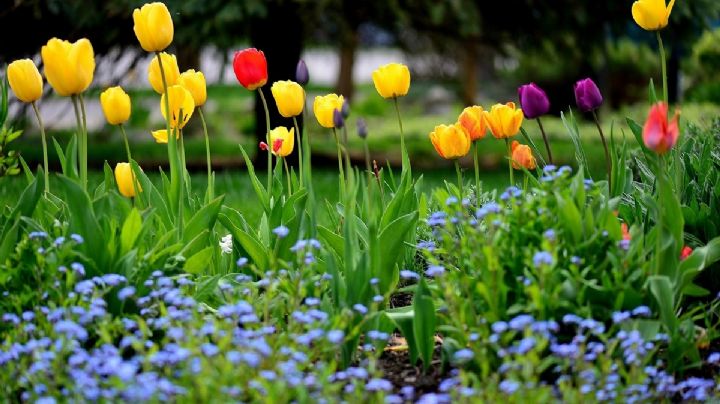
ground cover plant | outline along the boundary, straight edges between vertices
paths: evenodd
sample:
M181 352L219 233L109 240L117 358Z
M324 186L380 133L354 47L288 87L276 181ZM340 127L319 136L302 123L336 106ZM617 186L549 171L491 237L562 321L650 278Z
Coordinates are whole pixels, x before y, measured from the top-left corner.
M720 323L718 182L720 126L684 122L669 106L665 82L659 95L650 81L646 121L625 120L625 134L605 130L596 112L604 99L591 77L575 82L576 107L561 117L573 148L573 166L554 164L560 157L543 125L551 101L533 82L519 87L519 101L467 107L454 122L428 129L428 144L456 170L441 181L428 181L413 165L403 129L403 99L412 87L408 66L393 62L376 69L372 78L379 97L390 105L397 132L400 168L369 159L366 127L361 119L348 134L349 110L342 95L328 94L306 101L307 67L299 63L296 80L269 83L263 51L253 48L237 51L232 64L242 91L257 91L264 105L295 121L294 127L269 127L259 146L262 162L254 165L246 145L237 145L248 170L244 181L235 183L213 170L209 135L203 109L208 96L202 71L179 72L175 56L163 51L173 42L173 16L163 3L148 3L134 11L134 31L142 48L156 55L147 74L166 124L152 134L167 154L167 168L147 174L137 163L123 126L131 116L131 97L120 87L109 88L99 95L105 117L122 138L127 159L94 175L87 168L92 145L87 133L84 94L93 79L95 64L90 40L71 42L53 38L41 49L45 79L59 96L70 97L78 128L67 143L47 142L39 111L44 79L29 58L9 64L3 84L0 117L3 149L21 134L5 127L9 90L37 113L44 164L33 171L20 155L3 154L3 170L22 172L23 190L6 189L0 219L0 396L7 402L123 401L238 402L606 402L706 401L720 399ZM666 64L661 35L671 14L672 3L642 0L634 3L631 14L639 26L657 35L663 72ZM312 143L295 118L315 119L335 147L337 170L321 175L312 163ZM190 120L201 121L207 168L200 176L188 173L183 130ZM508 172L499 188L481 174L479 160L486 143L502 148ZM596 135L603 147L604 171L590 171L583 140ZM364 164L352 165L347 142L353 137L365 146ZM584 113L597 123L598 134L581 132L576 116ZM460 158L470 158L473 169L462 169ZM49 149L60 171L51 173ZM298 156L295 167L284 158Z

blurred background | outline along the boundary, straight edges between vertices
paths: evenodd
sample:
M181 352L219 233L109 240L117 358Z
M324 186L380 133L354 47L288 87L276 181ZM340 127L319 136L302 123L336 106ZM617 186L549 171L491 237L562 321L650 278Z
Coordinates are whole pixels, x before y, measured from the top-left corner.
M372 86L371 71L386 62L405 62L413 73L410 94L400 101L404 124L414 166L430 168L447 164L436 156L427 136L436 124L453 122L464 106L517 100L517 86L532 81L548 91L554 114L544 121L558 162L574 162L572 144L559 115L574 105L573 82L591 76L599 85L606 99L600 115L607 132L623 137L625 115L643 122L647 109L649 77L660 83L660 68L655 35L636 26L631 17L632 0L598 1L556 0L504 0L500 2L459 0L165 0L175 23L175 37L169 52L177 54L180 70L201 69L207 77L209 100L205 108L210 133L213 164L217 170L242 166L238 143L255 152L265 126L256 103L256 94L238 85L231 67L233 51L254 45L266 53L270 71L269 84L274 80L293 79L298 58L304 59L309 67L308 106L316 95L338 92L350 100L351 112L348 122L353 159L363 162L362 141L354 134L357 117L368 120L370 154L381 164L399 162L398 130L392 103L379 97ZM0 5L0 70L13 59L30 57L40 65L39 49L52 37L74 40L85 37L91 40L97 57L95 80L86 97L90 138L90 165L100 169L105 160L113 165L125 157L119 130L106 124L99 104L99 93L109 86L122 85L132 96L133 112L127 128L134 157L146 168L166 164L166 146L154 143L149 131L163 127L158 98L147 82L147 66L151 57L140 48L133 32L132 10L144 1L116 0L1 0ZM683 119L706 123L720 114L720 0L677 0L668 28L662 31L668 54L670 101L682 104ZM57 97L47 83L40 107L49 134L64 145L76 128L70 99ZM30 108L10 96L10 125L25 132L12 145L33 168L41 159L39 136ZM315 165L335 164L333 137L308 114L307 131L311 137ZM204 168L204 145L199 121L194 119L185 132L188 166L200 170ZM602 170L602 150L593 124L578 115L590 162ZM489 137L481 143L483 167L489 171L502 167L504 144ZM271 104L274 125L293 125L279 117ZM528 132L540 143L536 124L527 121ZM9 149L3 144L0 157Z

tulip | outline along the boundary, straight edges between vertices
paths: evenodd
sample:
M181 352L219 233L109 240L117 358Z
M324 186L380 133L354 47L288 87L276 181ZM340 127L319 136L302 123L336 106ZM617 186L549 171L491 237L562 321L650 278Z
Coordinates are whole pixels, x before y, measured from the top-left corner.
M170 45L173 39L174 29L172 18L165 4L158 2L152 2L144 5L140 8L133 11L134 30L135 34L143 49L148 52L157 52L162 51Z
M335 94L329 94L325 96L316 96L313 106L313 110L318 123L325 128L334 128L334 110L341 110L344 102L344 99L342 95L339 96Z
M207 97L206 82L204 74L202 72L191 69L180 74L176 83L183 87L191 93L195 106L199 107L205 104Z
M341 110L335 110L333 112L333 123L335 128L340 128L344 127L344 119Z
M341 110L342 111L340 111L343 118L346 119L348 118L350 114L350 110L349 103L343 103Z
M528 119L534 119L539 117L548 113L550 108L550 102L545 92L538 86L534 83L530 83L520 87L518 90L519 101L525 117Z
M21 101L27 103L32 103L41 98L43 90L43 79L33 61L29 59L15 60L7 67L7 77L11 88L16 97Z
M299 115L302 113L305 103L305 92L300 84L292 81L277 81L272 84L271 91L279 112L283 117L288 118L294 117Z
M549 163L552 164L553 160L551 151L547 137L543 126L540 117L548 113L550 108L550 102L545 92L538 86L534 83L530 83L520 87L518 90L518 94L520 105L527 119L536 119L546 147Z
M167 85L168 88L177 84L180 74L176 57L175 55L162 52L160 55ZM162 77L159 66L159 62L157 57L153 57L148 68L148 79L152 87L157 93L162 95L164 92Z
M285 157L292 153L294 148L294 128L287 129L286 127L280 126L270 131L270 140L273 145L272 153L277 156L281 157ZM276 143L279 142L279 145Z
M497 104L493 105L490 111L483 111L486 122L493 136L498 139L506 139L515 135L519 132L523 119L523 111L520 109L516 109L514 102L509 102L506 104Z
M195 106L192 95L187 89L179 85L175 85L168 88L169 100L169 109L171 116L169 122L171 128L177 128L182 129L189 120L194 110ZM167 119L165 108L165 94L162 95L160 105L163 118Z
M460 115L458 119L458 123L463 126L470 136L471 140L474 141L479 140L485 137L487 130L487 126L484 114L484 109L480 106L471 106L465 108Z
M267 63L264 53L254 48L248 48L235 53L233 61L233 68L236 76L241 85L251 91L263 86L266 84L268 78Z
M160 130L152 131L151 133L153 137L156 141L156 143L163 144L167 144L168 142L168 136L167 131L166 129L162 129ZM179 139L179 131L176 131L176 139Z
M109 124L114 125L119 125L124 123L129 119L131 111L131 101L129 96L120 86L108 88L108 89L101 93L100 98L101 106L104 114Z
M362 118L358 118L356 123L358 136L363 139L366 139L368 135L368 130L366 121Z
M440 125L436 126L429 136L430 140L438 154L445 159L456 159L464 156L468 154L472 141L468 132L461 124L454 124L452 125Z
M536 161L529 146L521 144L517 141L513 141L511 146L512 154L512 165L514 169L518 169L524 168L528 170L532 170L536 168Z
M599 89L592 79L586 78L577 82L574 87L575 96L577 105L582 111L587 112L593 111L599 108L604 100Z
M681 249L680 259L681 261L686 259L692 254L693 250L692 248L688 246L684 246L682 250Z
M126 197L131 198L136 196L136 187L139 192L143 192L138 183L129 163L118 163L115 168L114 172L116 181L120 194Z
M628 226L626 223L622 223L621 226L621 231L623 240L628 240L628 242L632 238L628 228Z
M42 48L41 53L45 75L52 88L61 96L69 96L79 94L86 90L92 82L95 68L94 52L90 41L84 38L72 43L52 37Z
M396 63L391 63L380 67L373 71L372 76L375 87L378 93L384 98L394 98L404 96L408 93L410 85L410 73L407 65Z
M667 26L671 12L675 2L675 0L670 0L670 3L666 7L665 0L638 0L633 3L632 8L632 14L633 18L638 25L645 30L652 31L659 30Z
M663 102L659 102L654 105L651 108L643 128L643 140L646 146L650 149L661 155L670 150L677 142L679 135L679 131L678 120L679 112L676 111L672 120L668 123L668 105Z
M309 74L307 66L303 59L299 59L296 69L296 82L302 86L305 86L309 81Z

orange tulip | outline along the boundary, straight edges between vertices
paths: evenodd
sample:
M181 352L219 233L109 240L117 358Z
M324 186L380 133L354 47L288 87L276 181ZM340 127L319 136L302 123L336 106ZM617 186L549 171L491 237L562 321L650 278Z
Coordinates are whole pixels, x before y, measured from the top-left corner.
M532 170L536 168L536 161L529 146L521 144L517 141L513 141L511 146L512 154L512 168L520 170L518 169L524 168L528 170Z
M487 130L487 125L484 114L484 109L480 106L472 106L464 109L458 119L458 123L466 129L472 141L480 140L485 137Z

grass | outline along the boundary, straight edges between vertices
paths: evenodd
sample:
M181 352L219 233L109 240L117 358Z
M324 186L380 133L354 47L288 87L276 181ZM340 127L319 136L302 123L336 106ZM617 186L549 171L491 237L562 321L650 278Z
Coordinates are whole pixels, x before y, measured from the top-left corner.
M256 197L246 170L238 170L227 170L216 173L216 195L225 195L225 201L226 205L241 212L250 223L257 223L263 210L256 201ZM319 196L319 220L324 224L326 200L333 206L338 200L337 171L329 169L313 169L313 181L315 194ZM3 191L0 195L0 207L5 208L14 206L19 196L27 184L24 175L0 178L0 187ZM422 176L422 191L428 195L434 188L444 186L444 181L455 183L455 172L451 170L440 169L436 170L415 171L416 177ZM505 188L508 184L507 172L502 171L482 172L481 177L484 191ZM194 194L203 195L207 185L207 178L205 173L195 173L190 176ZM103 177L101 172L95 171L89 174L90 190L102 185ZM157 186L161 186L161 178L157 172L148 172L150 178ZM473 172L468 170L465 174L466 184L474 181ZM51 174L51 189L57 186L57 177ZM263 173L259 174L264 182ZM394 174L399 176L399 171Z

